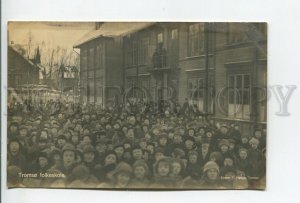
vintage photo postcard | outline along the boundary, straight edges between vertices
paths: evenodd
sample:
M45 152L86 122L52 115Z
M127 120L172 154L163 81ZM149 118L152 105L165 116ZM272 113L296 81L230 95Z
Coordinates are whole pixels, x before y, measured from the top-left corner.
M8 110L7 143L7 188L71 188L151 190L206 189L266 189L267 85L267 24L259 22L117 22L8 22L8 67L7 106Z

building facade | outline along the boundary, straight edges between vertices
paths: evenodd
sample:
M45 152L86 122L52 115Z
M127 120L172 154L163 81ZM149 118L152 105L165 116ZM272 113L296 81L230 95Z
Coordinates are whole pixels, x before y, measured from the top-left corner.
M32 84L39 84L39 70L38 65L31 61L32 60L27 59L15 50L12 46L8 46L8 87L10 88L17 89L15 90L21 89L22 86Z
M121 24L105 23L100 25L83 40L76 44L75 48L80 48L80 73L81 97L83 102L105 105L115 98L124 99L137 98L144 101L174 101L182 104L187 101L190 105L196 105L200 112L222 122L239 122L242 128L246 128L255 123L265 126L267 117L266 95L267 77L267 25L263 23L194 23L147 23L129 26L122 30Z

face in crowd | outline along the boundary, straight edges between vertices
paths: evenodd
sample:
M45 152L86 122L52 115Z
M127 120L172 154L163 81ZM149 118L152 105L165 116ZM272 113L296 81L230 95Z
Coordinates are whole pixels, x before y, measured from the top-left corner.
M19 153L20 145L18 142L11 142L9 146L9 151L13 154L18 154Z
M118 172L120 173L116 174L116 182L117 180L116 186L119 187L126 187L129 183L131 178L129 173L125 172Z
M132 153L133 157L135 160L139 160L143 158L143 153L142 149L136 148L137 149L133 149Z
M218 176L218 172L217 169L209 169L207 172L207 176L209 180L213 181L217 180Z
M117 159L116 155L112 154L108 154L105 159L105 165L107 165L116 164L117 160Z
M160 162L159 162L157 170L157 173L161 176L165 177L166 175L167 177L170 171L170 164L168 162L162 161Z
M141 166L136 166L134 169L134 176L138 179L143 179L145 177L146 171L145 167L144 167L140 165Z
M63 160L64 166L68 167L72 165L75 161L75 152L73 151L68 150L64 152L63 155Z
M90 163L92 163L94 160L95 156L94 152L88 152L84 153L84 154L83 158L85 162Z
M182 165L179 163L181 162L175 161L172 163L172 175L177 176L175 175L179 175L182 169Z

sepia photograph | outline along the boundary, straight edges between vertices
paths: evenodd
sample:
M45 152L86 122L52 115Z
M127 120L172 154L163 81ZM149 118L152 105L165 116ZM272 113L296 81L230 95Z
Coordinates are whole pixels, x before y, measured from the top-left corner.
M135 190L266 190L267 118L267 55L267 23L262 22L86 22L9 21L7 27L7 127L7 166L7 188L35 188Z

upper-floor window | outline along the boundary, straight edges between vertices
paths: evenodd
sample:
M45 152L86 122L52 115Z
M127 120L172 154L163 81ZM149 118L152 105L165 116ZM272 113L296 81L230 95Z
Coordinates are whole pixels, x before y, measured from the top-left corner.
M148 59L149 51L149 38L144 38L140 40L139 49L139 64L146 64Z
M191 56L196 56L200 55L204 53L204 24L202 23L195 23L197 24L193 24L189 25L188 32L188 55Z
M81 51L82 51L81 56L81 62L80 60L81 66L80 64L81 67L81 71L85 71L87 68L87 49L86 48L82 48Z
M227 43L230 44L235 44L247 42L249 41L249 39L247 35L248 27L247 23L229 23L228 26L228 32Z
M158 33L157 37L157 41L158 45L159 43L163 43L163 39L164 41L163 37L163 33L161 32L162 33Z
M94 59L95 57L94 55L95 51L94 53L94 47L90 47L88 55L88 69L94 69Z
M103 69L104 63L103 63L104 61L103 60L104 56L103 58L104 53L103 50L103 46L101 43L97 45L96 48L96 57L97 69Z
M126 45L126 51L125 62L127 67L133 66L137 65L138 61L138 44L135 40L133 41L129 41Z
M177 40L178 38L178 30L176 29L172 29L171 32L171 39L173 40Z

